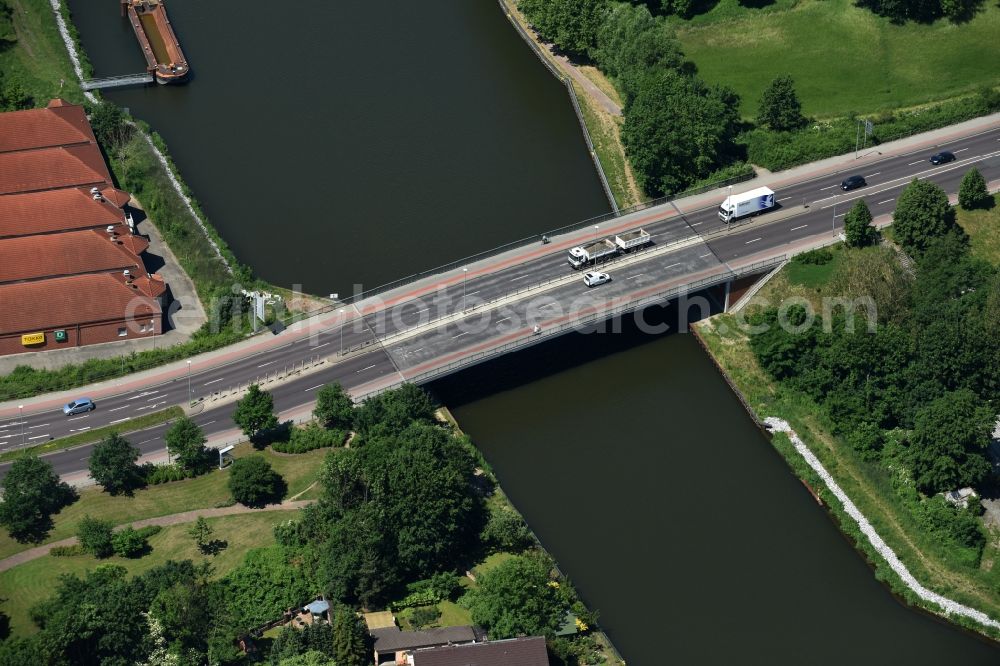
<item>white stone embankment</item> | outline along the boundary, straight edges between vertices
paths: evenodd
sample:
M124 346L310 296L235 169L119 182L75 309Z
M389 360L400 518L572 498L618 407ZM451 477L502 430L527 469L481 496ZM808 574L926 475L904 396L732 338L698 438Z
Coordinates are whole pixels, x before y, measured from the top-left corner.
M920 598L941 608L945 614L966 617L991 628L1000 629L1000 623L981 611L959 603L932 591L921 585L900 560L896 554L882 539L864 515L855 505L814 454L804 443L785 420L774 417L768 417L763 420L770 430L787 434L796 450L822 479L831 492L837 497L846 512L856 523L875 549L880 554L908 588Z
M80 60L75 44L69 32L68 27L63 17L61 9L61 0L50 0L50 4L55 16L58 29L66 47L70 59L78 79L82 83L84 77ZM84 91L84 96L92 103L98 103L98 99L92 92Z

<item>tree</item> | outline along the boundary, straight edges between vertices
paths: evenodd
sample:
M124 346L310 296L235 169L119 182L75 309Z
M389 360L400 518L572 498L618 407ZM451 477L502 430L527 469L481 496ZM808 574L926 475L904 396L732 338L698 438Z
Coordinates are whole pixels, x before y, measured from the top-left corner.
M963 209L970 210L987 205L991 198L984 178L978 168L972 167L964 176L961 182L958 195L959 204Z
M352 399L339 383L332 383L323 386L317 393L317 404L312 414L327 428L347 430L352 427L354 416L354 404Z
M550 578L551 564L542 556L533 554L511 558L481 576L476 587L468 592L461 601L471 612L473 623L484 627L494 640L514 637L518 635L544 635L551 638L562 623L567 607Z
M794 89L794 82L790 75L785 75L774 78L763 93L759 103L757 123L775 131L791 131L804 125L805 119L801 112L801 106Z
M136 463L140 455L139 450L117 432L113 432L94 447L89 460L89 469L91 477L111 495L128 494L143 482L140 470Z
M120 557L131 558L140 556L146 549L147 545L145 537L131 526L127 526L112 535L111 539L114 553Z
M277 662L278 666L340 666L339 663L331 659L319 651L311 650L304 653L291 657L285 658Z
M109 521L92 518L88 513L80 522L77 531L78 540L83 548L98 558L104 558L109 556L115 551L112 539L112 532L113 524Z
M927 492L935 493L978 484L989 474L991 466L985 455L995 420L995 413L967 388L944 394L917 412L908 454L915 480L919 488Z
M247 393L237 404L233 419L247 437L254 440L261 432L275 428L278 424L277 418L274 413L273 396L268 392L262 391L257 384L251 384Z
M207 440L201 428L187 416L181 416L165 433L164 438L169 453L182 468L191 472L202 472L209 464L209 454L205 446Z
M76 499L76 492L59 478L50 463L31 454L14 460L2 482L3 500L0 504L0 522L8 531L11 537L20 542L41 541L52 527L51 515Z
M482 540L488 547L499 551L518 552L528 547L532 541L532 536L523 519L513 510L501 507L491 511L485 528L482 534Z
M122 109L111 101L103 101L94 107L89 118L92 129L96 137L107 152L112 152L122 143L131 139L132 130Z
M622 139L644 190L654 196L679 192L698 179L707 177L722 164L724 156L730 152L738 118L738 98L731 90L721 87L708 88L700 79L665 70L652 75L626 109Z
M250 455L235 460L229 471L230 475L228 485L234 499L238 502L250 507L262 507L270 501L280 500L284 492L284 482L281 476L274 472L269 462L260 455Z
M608 0L520 0L519 7L526 17L544 39L550 40L560 49L576 54L589 55L595 44L598 32L608 11Z
M150 605L149 614L161 624L165 638L175 645L179 643L184 650L193 650L199 653L204 653L206 646L205 636L212 623L210 612L210 605L203 581L197 580L176 581L172 586L160 590Z
M288 608L298 606L310 597L311 589L308 573L300 560L292 561L287 553L279 545L250 550L245 557L243 564L225 576L226 596L229 607L241 618L241 623L248 628L261 625L280 616Z
M923 253L933 239L962 231L955 222L954 212L949 203L947 195L939 186L929 181L914 179L900 194L893 217L893 227L895 236L906 251L917 256Z
M873 218L867 205L863 199L858 199L849 211L845 217L845 232L846 242L849 247L863 247L872 245L877 241L878 231L871 225Z
M207 554L210 552L214 530L203 516L199 516L195 523L190 529L188 533L195 541L197 547L202 554Z
M333 610L331 620L333 649L331 653L337 666L364 666L369 663L367 644L367 633L360 617L350 608L340 606Z
M355 410L355 426L357 431L365 437L373 437L377 435L392 435L400 433L415 421L431 422L434 417L434 406L426 392L413 384L407 383L396 389L368 398Z

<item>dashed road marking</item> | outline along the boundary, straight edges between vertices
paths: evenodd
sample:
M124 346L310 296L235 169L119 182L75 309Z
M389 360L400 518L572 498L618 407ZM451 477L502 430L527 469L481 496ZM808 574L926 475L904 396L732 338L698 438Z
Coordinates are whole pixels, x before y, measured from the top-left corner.
M907 165L907 166L911 166L923 163L926 160L917 160L919 161L912 162Z
M321 387L325 385L326 384L321 384L306 389L302 392L307 392L312 391Z
M130 420L127 416L126 418L115 420L110 422L109 425L111 425L119 423Z
M637 278L643 275L644 274L638 274L624 278L627 280L629 280Z
M805 224L798 226L791 229L789 230L792 231L798 230L808 226L808 224Z
M129 407L129 405L126 405L124 406L108 410L106 411L111 412L118 411Z
M837 187L837 185L831 185L831 186L820 188L820 192L821 191L832 189L835 187Z
M746 242L745 244L750 244L762 240L762 238L757 238Z
M32 426L28 426L28 429L33 429L37 428L46 427L50 425L50 423L45 423L47 424L43 424Z
M880 175L881 172L875 172L875 173L868 175L864 176L865 179L870 178L875 176Z
M357 371L356 370L356 374L358 374L365 371L376 367L377 364L373 364L369 366L368 366Z
M679 262L666 267L662 270L666 270L681 265L681 262Z
M452 339L456 339L457 338L468 334L468 331L464 332L462 332L454 336L452 336Z
M894 199L890 199L886 200L878 202L877 203L876 205L882 205L894 201Z
M510 278L510 281L518 280L526 278L530 276L530 274L525 274L527 275L523 275L516 277Z
M224 378L221 378L220 376L220 378L206 382L205 383L204 385L208 385L222 381L223 381Z
M28 437L27 439L30 440L42 438L48 436L48 434L42 434L44 435L40 435L32 437Z
M953 151L955 153L963 152L964 151L968 150L968 148L965 148L961 149Z
M272 364L276 362L277 361L271 361L264 363L257 366L259 368L267 366Z

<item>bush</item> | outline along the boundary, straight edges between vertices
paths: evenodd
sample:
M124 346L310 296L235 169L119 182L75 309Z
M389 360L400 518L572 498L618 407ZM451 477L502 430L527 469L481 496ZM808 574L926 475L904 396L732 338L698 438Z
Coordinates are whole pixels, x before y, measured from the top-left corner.
M77 534L80 544L84 550L99 558L109 557L115 550L112 538L112 522L93 518L88 514L81 521L78 527Z
M163 465L156 465L148 463L143 466L143 473L147 484L152 485L157 485L169 482L182 480L193 477L195 475L175 464Z
M328 430L312 422L304 428L291 428L290 440L286 442L273 442L271 446L273 450L283 453L298 454L321 448L333 447L342 445L346 439L347 433L342 430Z
M427 607L416 608L410 616L410 623L416 628L421 629L434 623L440 618L442 613L437 606L425 606Z
M828 249L820 248L799 254L793 257L792 261L799 264L810 265L824 265L833 260L833 253Z
M236 459L230 469L230 476L228 485L234 499L238 502L250 507L261 507L270 502L279 501L284 492L285 485L282 478L273 471L269 462L259 455L252 455Z
M990 201L990 195L984 178L978 168L972 167L964 176L961 182L959 190L958 198L960 206L964 209L969 210L985 206Z
M147 549L148 545L145 538L136 530L132 526L127 526L112 535L112 543L115 554L121 557L128 558L138 557Z
M522 551L532 544L532 536L525 522L515 511L505 508L499 508L491 511L487 524L482 533L482 540L489 548L499 551L518 552Z
M162 527L158 525L151 525L141 528L137 529L136 532L143 539L147 539L157 534L162 531Z
M49 552L50 556L61 557L76 556L86 554L86 550L81 543L67 546L54 546Z
M401 600L390 603L390 610L397 611L408 608L435 605L441 601L441 597L435 592L429 588L410 593Z

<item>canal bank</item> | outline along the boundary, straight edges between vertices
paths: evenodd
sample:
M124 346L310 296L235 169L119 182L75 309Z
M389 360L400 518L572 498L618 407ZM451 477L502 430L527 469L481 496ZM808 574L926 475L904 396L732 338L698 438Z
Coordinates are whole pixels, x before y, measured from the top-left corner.
M886 590L827 515L779 457L691 335L648 336L626 319L617 334L572 335L433 384L432 390L446 403L501 479L505 490L590 607L599 611L602 626L628 663L690 663L939 664L944 663L995 664L999 655L995 646L942 621L903 606ZM677 323L668 312L656 317L650 310L645 321Z

